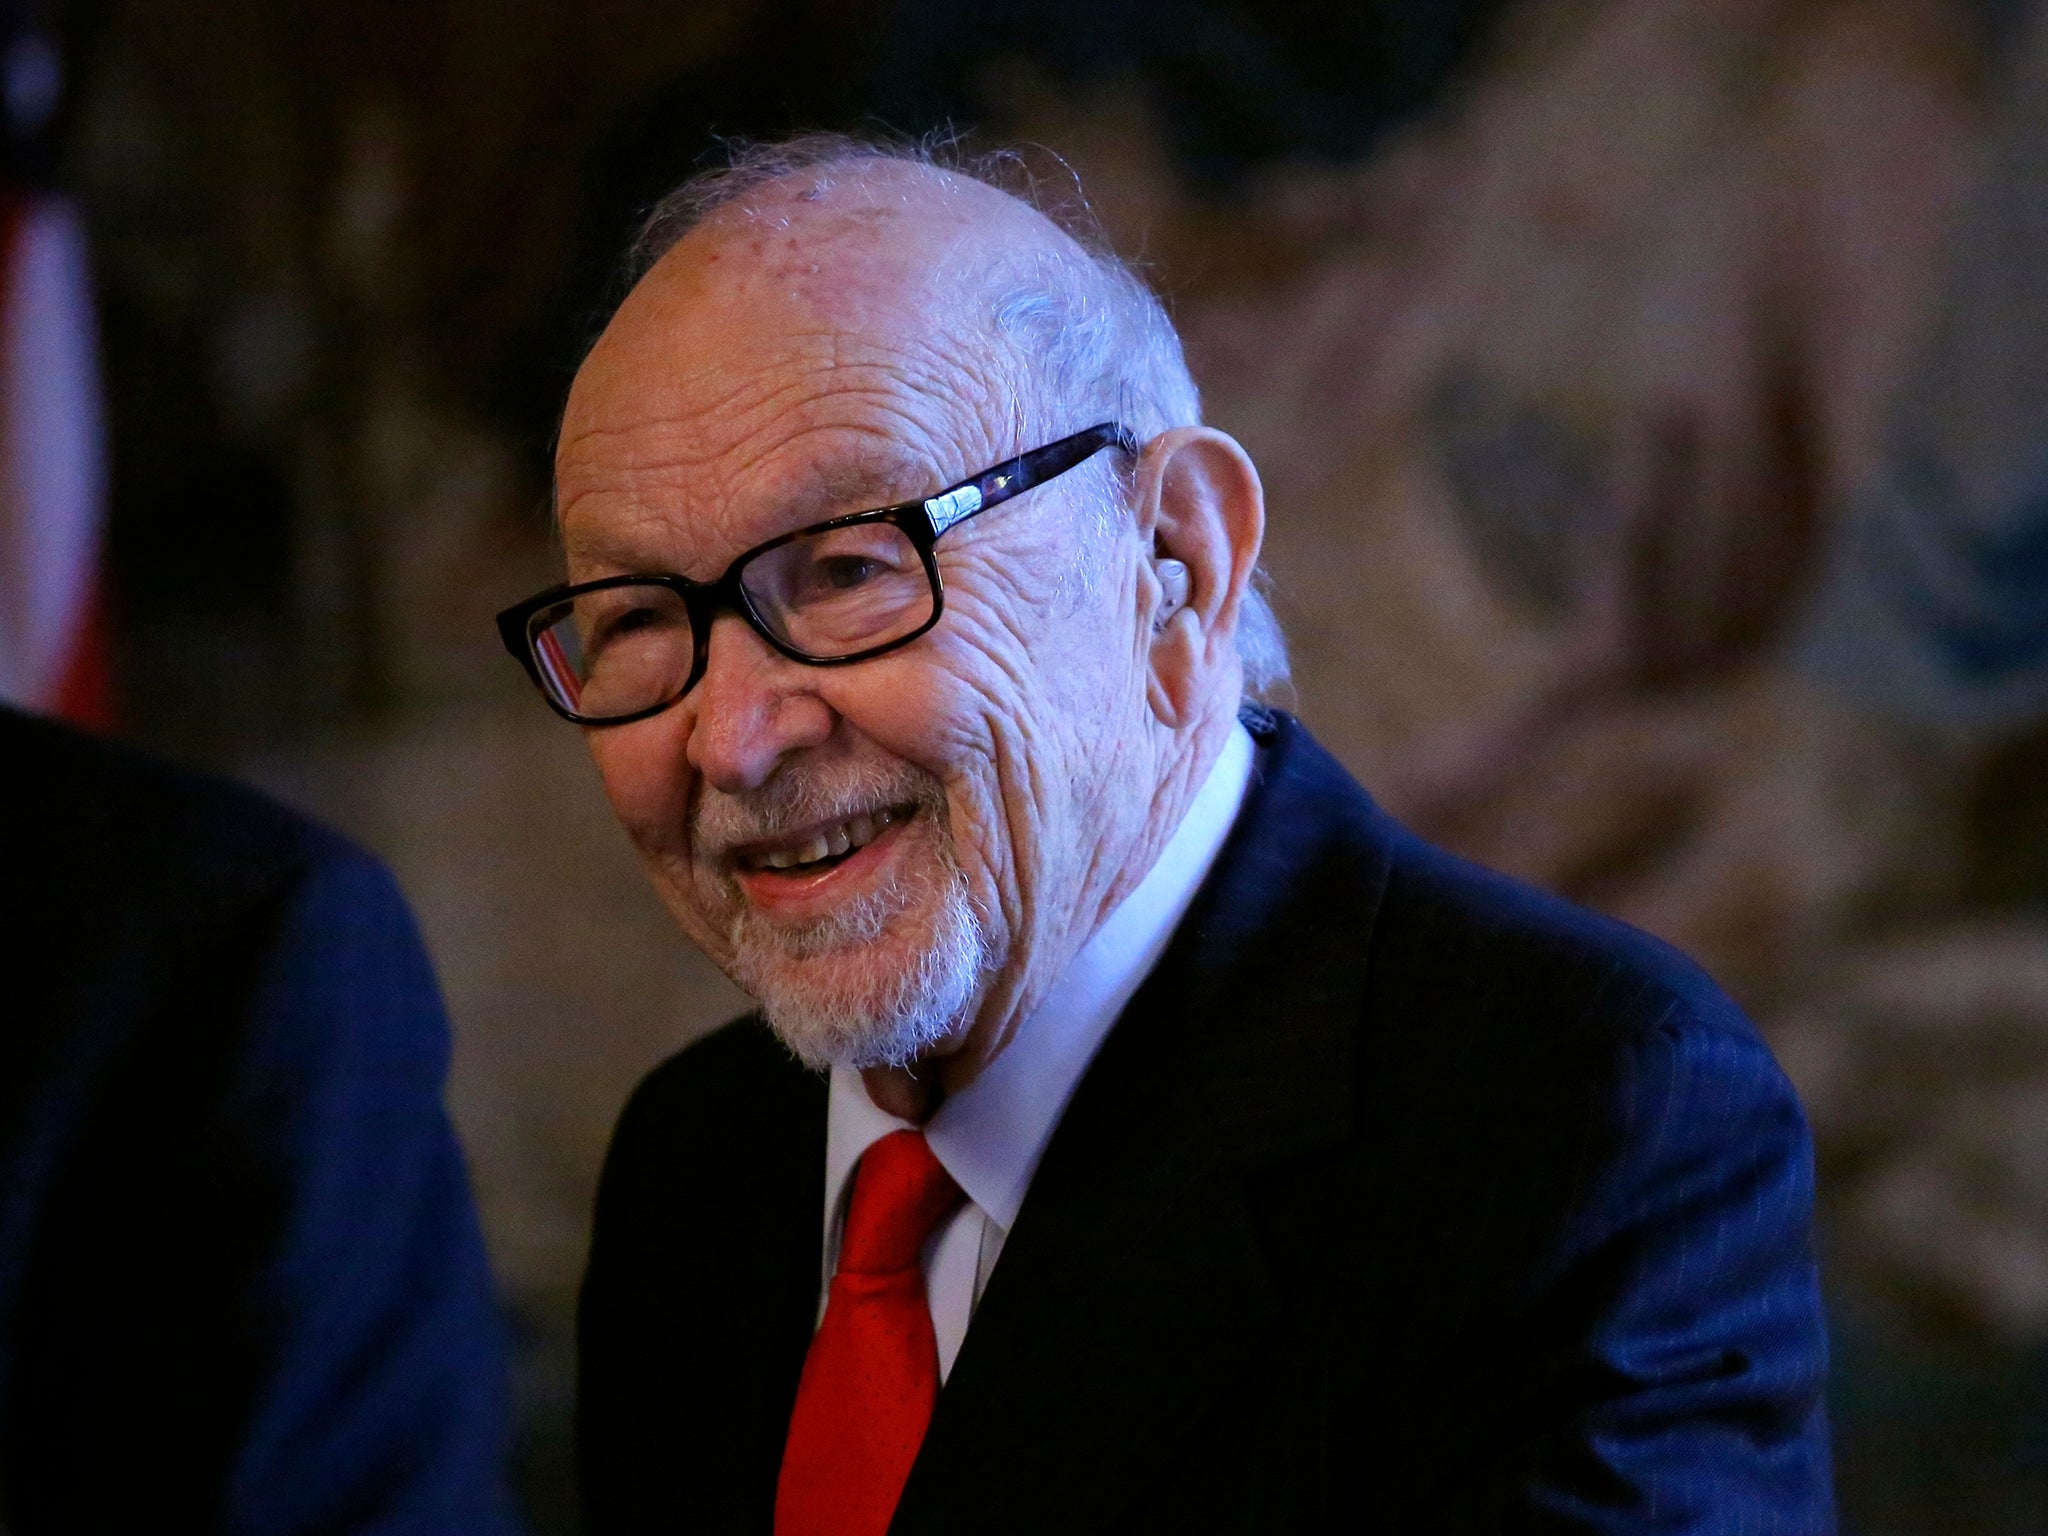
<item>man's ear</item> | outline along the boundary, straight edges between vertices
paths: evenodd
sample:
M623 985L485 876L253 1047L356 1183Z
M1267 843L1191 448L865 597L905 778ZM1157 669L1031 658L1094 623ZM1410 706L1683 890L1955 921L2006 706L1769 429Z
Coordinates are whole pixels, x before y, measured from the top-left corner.
M1147 443L1138 466L1136 513L1138 532L1150 545L1152 559L1141 564L1139 608L1143 621L1140 640L1149 646L1148 700L1157 719L1174 729L1201 718L1214 691L1228 688L1233 708L1241 674L1234 645L1238 614L1262 545L1264 526L1263 492L1257 472L1245 450L1230 436L1207 427L1184 427L1165 432Z

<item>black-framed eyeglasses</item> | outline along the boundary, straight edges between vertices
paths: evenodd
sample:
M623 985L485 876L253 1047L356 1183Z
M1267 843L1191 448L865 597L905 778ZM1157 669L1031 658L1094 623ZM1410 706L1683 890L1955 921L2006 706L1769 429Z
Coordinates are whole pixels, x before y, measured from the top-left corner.
M687 694L705 672L712 623L721 611L734 611L776 651L797 662L825 666L866 660L908 644L938 624L945 596L933 548L940 537L964 521L1072 469L1109 446L1134 454L1140 445L1123 425L1101 423L983 471L928 498L837 517L771 539L740 554L717 579L701 583L673 574L628 574L551 588L497 615L501 638L559 716L584 725L622 724L658 713Z

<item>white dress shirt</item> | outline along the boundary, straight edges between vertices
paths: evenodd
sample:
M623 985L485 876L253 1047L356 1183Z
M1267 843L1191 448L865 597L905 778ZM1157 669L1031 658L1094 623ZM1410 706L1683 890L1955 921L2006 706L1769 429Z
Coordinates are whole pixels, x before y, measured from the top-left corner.
M928 1145L968 1198L926 1245L923 1262L943 1381L947 1376L1038 1164L1078 1082L1129 1000L1157 963L1234 823L1250 780L1255 747L1239 724L1150 872L1107 918L1012 1040L967 1088L945 1100L925 1128ZM860 1157L874 1141L907 1125L873 1105L857 1071L841 1068L831 1073L826 1154L824 1269L820 1318L837 1256L851 1176Z

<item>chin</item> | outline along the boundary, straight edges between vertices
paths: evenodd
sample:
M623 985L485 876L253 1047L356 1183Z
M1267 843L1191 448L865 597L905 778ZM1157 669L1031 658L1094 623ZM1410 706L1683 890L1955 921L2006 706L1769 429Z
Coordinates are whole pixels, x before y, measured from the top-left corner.
M797 925L777 924L750 909L743 910L731 929L732 978L760 1003L768 1022L796 1057L815 1070L908 1065L956 1038L972 1019L987 977L997 968L987 934L957 873L926 901L912 905L855 903L830 918Z

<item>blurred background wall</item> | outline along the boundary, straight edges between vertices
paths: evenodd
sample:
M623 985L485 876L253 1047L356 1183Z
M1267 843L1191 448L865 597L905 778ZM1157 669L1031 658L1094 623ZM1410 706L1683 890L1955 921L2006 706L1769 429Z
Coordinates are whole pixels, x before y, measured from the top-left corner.
M567 1462L572 1313L592 1184L613 1115L641 1071L739 1006L659 913L606 809L575 733L548 717L493 638L491 612L553 578L545 481L554 416L638 211L733 137L872 122L1044 145L1044 174L1078 173L1115 239L1171 298L1213 421L1243 438L1267 476L1276 603L1295 647L1300 712L1398 814L1450 845L1635 921L1700 955L1760 1020L1805 1094L1818 1136L1842 1497L1852 1531L2014 1534L2048 1527L2048 7L1996 0L638 0L27 0L0 7L6 179L0 218L0 692L257 781L367 840L399 869L441 968L459 1038L452 1096L520 1345L521 1477L541 1532L573 1531Z

